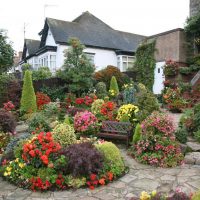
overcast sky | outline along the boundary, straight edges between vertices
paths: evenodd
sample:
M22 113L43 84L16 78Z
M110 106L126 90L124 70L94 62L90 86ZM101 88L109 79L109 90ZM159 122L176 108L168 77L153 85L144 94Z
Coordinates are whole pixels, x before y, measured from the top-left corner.
M18 51L23 49L24 27L24 23L26 28L26 38L31 39L39 39L38 32L43 28L44 22L44 16L69 21L71 21L84 12L88 11L106 23L113 28L118 30L135 33L148 36L176 28L183 28L186 19L189 15L189 0L111 0L1 0L0 7L0 29L7 29L9 38L13 43L13 48ZM49 5L44 9L45 5Z

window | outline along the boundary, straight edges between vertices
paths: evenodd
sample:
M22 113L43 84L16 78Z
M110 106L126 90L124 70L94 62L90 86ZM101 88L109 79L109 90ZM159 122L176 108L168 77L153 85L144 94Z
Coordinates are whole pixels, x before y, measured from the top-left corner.
M122 56L122 69L123 71L127 71L129 69L133 67L135 61L135 57L133 56Z
M120 70L121 57L122 56L118 56L117 59L117 66Z
M52 71L56 71L56 55L50 55L50 68Z
M94 58L95 54L91 53L85 53L86 56L89 60L91 64L94 64Z
M38 59L36 56L34 59L34 69L37 70L39 66Z

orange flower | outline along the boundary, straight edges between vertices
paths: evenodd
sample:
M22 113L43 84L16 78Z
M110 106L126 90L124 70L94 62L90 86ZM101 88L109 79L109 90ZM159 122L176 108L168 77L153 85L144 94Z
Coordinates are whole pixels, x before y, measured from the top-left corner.
M107 172L108 179L111 181L113 180L113 173L111 172Z
M99 182L101 185L105 185L105 179L103 178L102 177L99 181Z

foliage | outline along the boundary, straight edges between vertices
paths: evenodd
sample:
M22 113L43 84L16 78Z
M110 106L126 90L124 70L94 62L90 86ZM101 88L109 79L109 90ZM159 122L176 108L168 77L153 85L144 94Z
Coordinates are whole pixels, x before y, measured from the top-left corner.
M198 105L197 103L194 107L194 129L195 131L200 130L200 102Z
M195 132L194 131L194 136L196 140L200 143L200 129L198 130Z
M28 70L32 70L32 66L28 63L23 63L25 64L22 64L21 70L22 68L23 75L24 77L25 72Z
M155 112L152 113L152 114L143 121L141 125L142 129L142 136L138 143L132 147L132 153L135 158L139 161L145 164L149 164L154 166L165 167L173 167L178 165L182 163L183 158L180 147L176 141L175 142L174 127L173 122L168 116L163 113Z
M32 79L31 72L27 70L25 73L24 79L23 80L23 84L22 95L20 103L20 109L21 113L31 113L36 112L37 108L36 102L36 98L32 82Z
M167 60L165 65L164 66L164 71L163 71L165 76L173 76L177 75L178 71L178 66L176 62L171 60Z
M95 80L99 82L103 82L105 83L107 88L109 88L110 84L110 79L111 81L112 76L115 76L116 79L119 87L120 88L124 85L126 77L126 75L125 75L121 72L120 72L119 68L118 68L114 66L108 65L106 68L99 71L94 74L94 76Z
M131 84L126 84L122 87L124 88L123 93L123 102L126 104L134 104L136 100L135 98L136 90L133 84L134 83L129 83Z
M75 143L76 141L76 136L74 132L74 128L71 126L64 123L63 124L59 124L54 128L52 132L53 132L53 136L52 134L54 141L55 141L61 144L62 147L68 146Z
M179 87L175 88L167 88L166 92L163 95L164 100L167 105L167 106L169 110L173 110L181 112L183 108L184 109L185 108L187 103L186 100L183 99L181 95L181 91Z
M44 86L39 90L43 93L44 93L49 96L52 101L56 101L58 99L61 101L63 101L65 97L65 92L66 92L68 88L67 85L63 85L65 86L51 87Z
M136 60L135 65L137 73L137 82L144 84L151 92L152 90L152 89L154 81L154 73L155 65L156 65L154 56L155 48L155 41L151 41L153 42L144 43L138 47L137 51L136 52Z
M3 109L0 109L0 131L7 133L10 133L15 134L16 122L16 121L12 113Z
M98 99L96 100L92 103L91 110L94 115L96 115L100 114L100 111L103 104L105 103L103 99Z
M4 151L6 147L10 141L10 135L8 133L0 132L0 153L1 155Z
M94 67L87 58L83 51L85 47L84 46L77 38L72 38L68 41L70 46L71 47L66 50L64 55L66 59L64 61L63 69L61 76L62 79L66 80L69 84L69 88L70 92L78 93L79 97L81 93L86 92L91 88L93 84L92 75L94 72Z
M155 95L150 91L142 84L138 84L138 92L136 94L135 99L136 97L136 102L135 104L139 107L139 111L137 115L137 119L141 122L142 121L154 111L155 111L159 110L159 106L158 101Z
M103 169L106 171L109 171L113 173L115 177L123 173L125 169L125 166L123 161L122 158L121 154L118 148L113 143L109 142L106 142L102 143L95 145L98 150L104 155L104 165Z
M117 114L117 118L116 119L120 121L127 121L133 124L135 124L135 123L137 120L137 115L136 117L138 110L139 112L139 108L136 106L132 104L124 104L126 105L122 105L119 109Z
M58 104L55 102L51 102L49 103L44 105L44 108L42 112L44 114L45 118L49 119L53 119L53 120L57 118L59 111L60 110Z
M44 105L49 104L51 101L52 100L48 97L49 96L41 92L37 92L36 94L36 98L37 106L38 110L42 110L44 107Z
M134 134L133 137L133 142L132 140L133 144L137 144L137 142L141 139L142 129L140 124L138 123L135 128Z
M83 111L85 112L80 112L75 115L74 120L74 127L77 132L85 134L92 134L97 132L98 130L98 123L97 125L98 121L96 117L95 116L95 115L88 111Z
M117 81L115 76L112 76L111 80L110 81L110 87L109 92L112 97L116 97L119 93L119 90Z
M69 174L66 178L66 182L69 187L77 188L81 188L79 187L86 185L86 178L84 177L78 177L76 178L70 175Z
M188 142L187 141L188 132L186 128L184 127L182 127L178 129L175 133L176 138L179 142L184 143Z
M8 38L6 34L6 31L4 30L0 30L0 74L1 74L8 71L12 66L14 57L14 51L11 44L9 43L8 42Z
M47 79L52 77L52 74L49 68L47 67L41 67L37 70L33 70L32 75L33 80L42 80Z
M92 173L96 173L98 174L101 170L103 166L103 158L100 152L96 150L94 146L90 143L81 143L79 144L75 144L71 145L63 152L61 153L63 154L69 159L68 162L68 170L72 175L76 177L81 176L89 175Z
M95 87L97 96L98 98L102 99L107 96L107 92L106 85L104 82L98 82Z
M192 74L193 73L199 70L200 70L200 64L199 66L197 65L192 65L188 67L179 67L179 73L183 74L184 75Z
M48 122L47 120L42 113L34 113L28 121L28 125L29 127L28 129L30 133L37 131L43 131L47 132L50 131L50 127Z
M200 191L198 191L192 196L192 200L199 200L200 198Z

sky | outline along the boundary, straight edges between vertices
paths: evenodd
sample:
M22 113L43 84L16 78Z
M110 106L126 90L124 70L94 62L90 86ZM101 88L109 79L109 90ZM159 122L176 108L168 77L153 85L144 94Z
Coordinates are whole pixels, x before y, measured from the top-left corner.
M114 29L134 33L148 36L170 30L176 28L183 28L186 20L189 15L189 0L111 0L40 0L1 0L0 7L0 29L6 29L8 32L8 36L12 44L15 51L23 51L24 35L24 26L25 28L25 38L30 39L41 39L38 35L44 25L44 21L45 17L49 17L57 19L61 19L67 21L71 21L86 11L88 11L103 21Z

